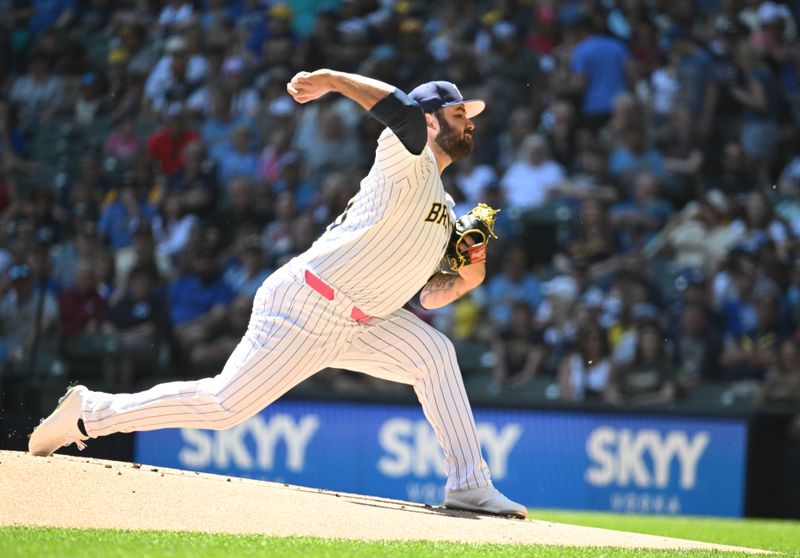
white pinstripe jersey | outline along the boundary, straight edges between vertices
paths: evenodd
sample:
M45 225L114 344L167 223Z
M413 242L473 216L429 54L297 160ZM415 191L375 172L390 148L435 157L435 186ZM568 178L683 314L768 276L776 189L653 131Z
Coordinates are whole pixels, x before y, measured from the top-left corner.
M432 151L427 146L419 156L408 152L395 134L387 128L380 135L374 163L369 173L361 182L359 191L350 201L346 210L309 249L297 259L353 301L369 316L384 316L403 306L427 281L439 269L455 218L452 199L445 192Z

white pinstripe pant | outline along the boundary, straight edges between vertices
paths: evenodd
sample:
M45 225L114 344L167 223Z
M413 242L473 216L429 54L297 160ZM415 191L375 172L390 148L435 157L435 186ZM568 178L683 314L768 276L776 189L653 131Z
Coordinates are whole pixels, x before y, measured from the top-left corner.
M88 434L93 438L113 433L172 428L225 429L250 418L296 385L325 367L345 368L381 378L412 385L444 451L447 492L491 484L488 466L482 458L475 425L452 344L447 337L402 308L385 318L372 318L366 325L349 318L353 303L337 292L334 301L327 300L304 282L302 269L291 264L274 273L258 291L247 332L218 376L194 381L164 383L136 394L111 394L90 391L84 401L82 417Z

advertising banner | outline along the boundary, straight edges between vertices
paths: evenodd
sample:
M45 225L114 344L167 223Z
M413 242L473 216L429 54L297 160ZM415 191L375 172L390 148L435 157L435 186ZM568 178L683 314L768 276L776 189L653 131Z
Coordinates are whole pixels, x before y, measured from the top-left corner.
M643 513L741 516L743 512L746 448L746 424L741 420L573 412L475 409L481 447L497 487L512 498L530 507L602 510ZM176 429L136 433L136 461L147 464L253 478L326 489L430 503L442 502L444 481L441 449L420 408L414 406L358 404L339 402L283 401L273 404L244 423L223 431Z

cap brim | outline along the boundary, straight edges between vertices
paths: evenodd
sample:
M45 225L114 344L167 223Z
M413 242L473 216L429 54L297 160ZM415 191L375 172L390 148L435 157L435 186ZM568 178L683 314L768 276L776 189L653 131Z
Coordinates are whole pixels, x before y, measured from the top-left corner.
M440 108L444 108L450 106L454 106L463 105L465 109L467 118L472 118L480 114L485 108L485 101L477 99L467 100L459 102L454 102L445 104Z

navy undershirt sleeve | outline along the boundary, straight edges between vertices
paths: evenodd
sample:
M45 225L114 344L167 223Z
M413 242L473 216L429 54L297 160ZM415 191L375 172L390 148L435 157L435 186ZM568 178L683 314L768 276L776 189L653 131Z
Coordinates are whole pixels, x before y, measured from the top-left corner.
M377 120L392 130L408 151L415 155L419 155L423 150L427 142L427 132L424 112L418 104L399 89L395 89L392 93L385 97L373 106L370 112Z

